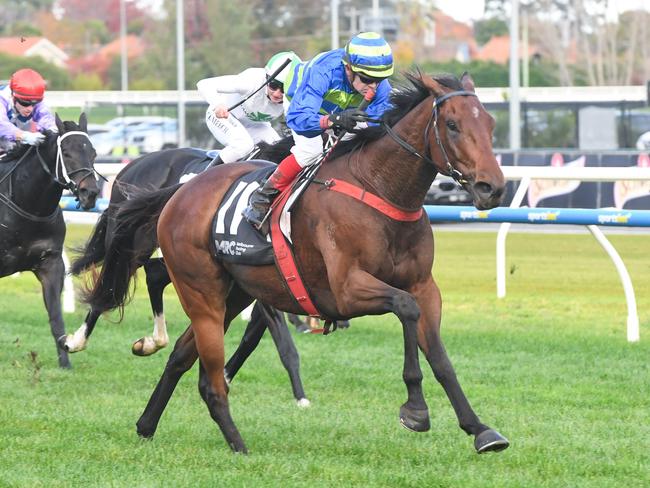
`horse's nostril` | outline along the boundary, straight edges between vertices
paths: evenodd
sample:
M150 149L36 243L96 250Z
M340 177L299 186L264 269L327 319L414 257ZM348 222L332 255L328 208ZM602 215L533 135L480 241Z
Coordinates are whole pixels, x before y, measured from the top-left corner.
M474 189L476 193L484 197L490 196L493 192L492 187L489 183L485 182L476 182L474 185Z

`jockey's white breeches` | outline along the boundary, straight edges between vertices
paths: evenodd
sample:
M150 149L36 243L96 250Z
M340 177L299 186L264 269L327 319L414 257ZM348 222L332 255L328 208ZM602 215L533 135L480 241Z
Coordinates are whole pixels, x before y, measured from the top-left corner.
M323 139L321 135L314 137L304 137L291 130L294 140L294 145L291 149L291 153L295 156L297 163L303 168L312 164L318 160L322 154L324 149Z
M226 118L220 118L215 115L214 111L214 107L210 106L206 112L206 125L212 134L224 147L219 154L224 163L229 163L243 160L247 156L253 151L256 143L261 141L272 143L280 139L279 135L268 122L263 122L252 124L245 126L231 114Z

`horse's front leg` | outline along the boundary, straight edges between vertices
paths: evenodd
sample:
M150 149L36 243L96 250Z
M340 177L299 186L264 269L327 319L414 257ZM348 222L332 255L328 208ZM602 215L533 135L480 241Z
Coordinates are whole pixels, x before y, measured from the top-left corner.
M475 448L479 453L503 450L509 446L508 440L496 431L483 424L473 410L459 383L452 365L447 355L440 336L441 305L442 303L439 289L432 278L424 283L418 285L411 290L416 297L420 306L421 314L418 324L418 336L419 344L429 363L437 380L445 391L457 416L460 426L467 434L475 436Z
M59 366L62 368L71 368L67 350L62 346L61 342L65 336L65 328L62 314L61 301L61 297L64 281L65 268L63 260L60 254L46 256L33 271L41 283L44 302L48 313L51 331L56 345Z
M168 345L169 341L164 313L163 302L163 295L165 287L172 282L171 281L166 267L163 258L151 258L144 265L146 277L147 288L153 315L154 324L152 336L146 336L139 339L132 344L132 354L140 356L150 356Z
M403 404L400 410L400 421L404 427L421 433L430 429L428 409L422 391L422 374L419 363L418 354L417 324L420 316L420 311L416 300L411 294L388 285L364 271L357 269L348 272L341 285L332 287L336 298L337 307L343 316L375 315L391 312L397 316L403 326L404 354L403 379L407 388L408 398L407 402ZM330 284L340 282L330 276Z

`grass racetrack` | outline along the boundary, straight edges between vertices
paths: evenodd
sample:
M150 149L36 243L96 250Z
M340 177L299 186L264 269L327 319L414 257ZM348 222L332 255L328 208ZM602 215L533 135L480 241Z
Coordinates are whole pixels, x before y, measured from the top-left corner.
M627 344L625 327L627 313L623 290L613 264L590 234L511 234L508 238L508 296L497 301L495 289L495 232L436 232L436 261L433 273L443 293L443 340L467 396L483 422L503 433L512 443L508 451L477 456L472 439L459 430L453 410L423 357L424 388L432 422L431 432L416 434L399 427L398 410L407 397L402 380L402 329L393 315L353 319L351 328L328 335L293 334L301 359L302 380L313 407L301 411L295 406L287 377L268 333L233 382L229 396L232 415L251 453L247 456L232 454L198 394L196 366L182 379L152 441L141 441L134 427L159 377L172 347L149 358L134 357L130 351L131 342L152 330L151 314L142 279L121 324L101 319L86 351L71 355L72 371L59 370L38 282L31 273L0 281L0 487L108 486L141 487L335 486L340 487L650 487L650 235L609 235L629 270L637 295L641 342ZM170 285L166 294L167 316L172 344L188 322ZM245 325L238 318L227 335L227 355L233 352ZM90 226L69 226L68 244L84 242ZM81 323L86 311L79 305L75 314L65 314L67 332L73 332Z

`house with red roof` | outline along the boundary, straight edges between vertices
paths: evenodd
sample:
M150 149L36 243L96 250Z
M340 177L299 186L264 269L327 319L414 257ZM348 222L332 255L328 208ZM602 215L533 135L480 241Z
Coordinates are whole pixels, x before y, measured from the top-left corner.
M0 37L0 52L13 56L20 57L25 57L38 56L42 58L46 61L64 69L70 56L45 37Z

